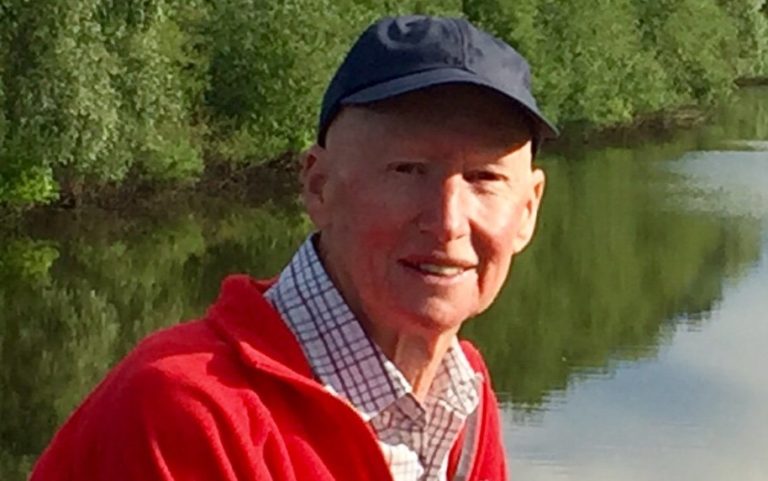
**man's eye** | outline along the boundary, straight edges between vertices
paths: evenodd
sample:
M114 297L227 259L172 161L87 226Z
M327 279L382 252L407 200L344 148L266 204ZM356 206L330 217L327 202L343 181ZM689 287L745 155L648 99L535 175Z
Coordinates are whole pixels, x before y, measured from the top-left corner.
M474 171L465 174L465 179L470 182L483 182L502 181L504 180L504 176L498 173L490 171Z
M407 162L399 163L393 164L389 166L389 170L399 173L408 174L425 174L426 170L423 164L417 163Z

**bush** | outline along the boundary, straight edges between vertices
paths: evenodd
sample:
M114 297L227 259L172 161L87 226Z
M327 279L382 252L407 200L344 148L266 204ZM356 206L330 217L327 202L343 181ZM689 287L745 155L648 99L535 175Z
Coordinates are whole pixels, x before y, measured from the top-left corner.
M602 125L626 121L637 115L697 102L710 102L729 94L737 77L768 75L768 24L765 0L462 0L420 0L390 1L358 0L288 0L274 3L254 0L145 0L137 3L112 0L0 0L0 205L21 207L53 201L61 191L70 196L103 183L119 184L129 178L144 181L194 181L207 163L259 163L303 148L313 141L317 111L326 84L351 42L370 21L385 14L416 12L465 15L510 42L529 58L535 72L535 87L545 112L558 122L581 121Z
M737 74L737 59L744 59L742 63L756 65L753 50L745 47L739 52L735 20L712 0L692 0L645 2L637 0L585 0L578 2L559 2L551 0L476 0L467 12L471 18L517 47L531 61L536 77L535 87L545 112L558 121L587 121L601 126L626 121L637 115L694 102L709 101L728 93ZM739 26L766 20L755 8L746 14L741 7L733 7L740 12ZM756 39L761 35L759 29L753 28L747 33ZM768 39L763 30L762 39Z
M5 127L0 152L3 167L0 173L0 202L24 204L49 201L56 193L56 181L67 191L78 191L82 186L122 181L131 170L157 178L187 178L203 170L199 148L192 143L189 115L191 104L184 94L183 81L187 66L179 63L185 41L166 9L171 6L160 1L127 6L94 0L46 0L27 2L18 0L4 3L3 41L3 78Z
M736 64L737 73L739 77L752 77L768 75L768 3L764 0L720 0L719 3L733 20L738 31L737 37L738 53Z
M206 94L206 102L212 121L211 147L214 158L226 161L261 160L277 156L285 152L302 148L311 141L315 115L324 84L328 81L334 64L338 61L356 32L356 26L348 19L367 16L365 10L349 5L345 21L337 2L326 0L295 0L283 2L264 2L253 0L223 0L212 4L208 32L211 50L210 81Z
M212 6L208 33L211 47L210 84L205 96L212 121L211 157L229 162L259 162L307 147L314 139L317 114L325 87L351 44L363 29L377 17L393 12L460 13L459 1L427 2L387 2L398 6L363 0L294 0L282 2L265 2L254 0L221 0Z
M657 2L647 2L635 0L642 22L646 47L655 49L657 58L665 72L670 76L671 86L680 102L709 102L727 95L732 89L737 73L736 65L738 57L737 30L732 19L712 0L661 0Z

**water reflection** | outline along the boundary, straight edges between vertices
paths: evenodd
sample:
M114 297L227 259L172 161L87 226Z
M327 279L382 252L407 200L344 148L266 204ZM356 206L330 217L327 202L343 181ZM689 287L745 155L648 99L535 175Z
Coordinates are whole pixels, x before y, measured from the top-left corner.
M714 472L736 463L747 469L741 480L765 467L747 460L768 445L757 426L765 426L768 395L754 373L766 360L754 339L765 338L766 305L760 294L768 281L760 221L766 218L766 155L757 148L768 136L768 93L753 89L723 112L717 124L671 136L672 140L644 145L574 150L543 160L549 182L540 231L532 247L515 262L513 278L494 307L464 331L483 348L502 400L515 479L645 479L656 471L655 479L688 479L704 462L697 457L723 455ZM308 223L291 201L253 207L207 201L204 207L122 220L109 213L54 217L26 232L0 242L0 480L21 481L56 427L105 371L147 332L200 314L216 293L220 279L228 272L245 271L261 277L277 273L308 230ZM726 150L734 142L742 142L739 153Z
M768 261L764 261L741 281L726 287L721 304L715 309L706 325L693 334L685 326L674 334L674 342L661 350L653 361L618 365L611 380L594 379L575 383L568 392L567 403L553 405L533 423L521 423L508 416L505 422L507 445L515 478L526 481L562 480L625 481L655 481L661 479L675 479L764 481L768 476L768 390L763 367L768 361L763 342L768 338L768 298L765 294L768 283Z
M220 279L228 272L247 271L262 275L277 272L303 238L308 226L303 216L287 202L278 207L267 205L256 208L235 205L217 206L213 202L205 209L187 212L169 212L157 218L117 219L107 213L103 219L94 214L81 219L71 216L47 219L38 235L6 239L0 243L0 388L0 480L12 481L25 479L32 462L49 440L54 430L111 365L148 332L200 314L216 294Z
M653 161L666 150L615 148L591 153L589 157L573 163L554 161L547 163L549 186L540 233L529 251L517 260L509 288L488 314L470 324L465 333L482 344L491 368L496 387L505 399L534 410L554 392L565 389L575 377L613 372L611 363L617 360L636 360L654 356L658 345L669 339L676 319L703 319L722 298L723 280L740 277L758 259L760 250L760 227L747 219L718 217L670 203L667 193L683 176L658 169ZM643 154L646 160L639 162L634 159Z
M504 407L507 446L514 478L525 481L553 480L644 481L663 479L736 480L768 480L768 385L762 368L768 361L764 343L768 336L768 154L768 92L762 90L759 98L753 90L725 116L729 124L708 126L690 137L685 154L644 164L651 170L643 180L656 195L646 199L645 215L668 218L665 234L649 238L656 246L639 248L638 255L647 255L642 268L662 273L659 281L667 285L673 310L658 310L654 322L639 313L625 312L624 323L640 321L655 326L643 341L655 347L644 358L617 351L605 356L600 377L576 365L558 396L534 414L516 402ZM592 305L595 315L605 315L612 303L604 298ZM668 275L688 278L690 284L666 284ZM630 296L619 284L615 284L616 296ZM572 335L602 335L576 328Z
M677 184L670 193L676 196L678 205L686 206L690 210L726 217L749 217L757 221L765 218L768 208L768 143L766 140L765 150L735 151L703 151L691 152L677 161L669 163L667 169L681 177L684 181Z

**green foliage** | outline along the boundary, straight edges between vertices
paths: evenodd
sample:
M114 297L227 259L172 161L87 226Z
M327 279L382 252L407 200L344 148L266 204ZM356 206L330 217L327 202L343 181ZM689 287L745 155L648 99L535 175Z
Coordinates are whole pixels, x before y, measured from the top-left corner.
M637 115L722 98L730 92L735 77L768 75L768 24L765 0L462 0L292 0L276 2L253 0L148 0L140 2L109 0L3 0L0 4L0 205L21 207L54 201L62 191L70 196L107 182L118 185L128 179L174 181L194 180L207 163L259 163L306 147L313 139L317 113L324 87L352 41L371 20L387 14L412 12L467 16L512 43L528 57L534 69L536 91L546 112L559 122L580 121L601 125L627 121Z
M209 88L205 96L212 121L211 154L214 158L232 161L260 161L305 148L313 141L320 102L326 85L351 44L364 28L377 17L387 14L412 12L457 14L461 11L457 1L426 2L416 1L382 3L362 0L295 0L283 2L266 2L254 0L222 0L212 5L208 27L211 56Z
M224 0L212 4L208 29L211 53L210 74L211 80L205 97L211 113L213 130L212 141L215 157L238 161L245 159L266 159L303 148L311 142L316 113L324 86L360 26L371 19L365 8L358 8L354 4L327 0L295 0L283 2L265 2L253 0Z
M688 0L649 2L635 0L643 20L643 33L647 47L657 49L656 55L663 69L671 78L671 86L680 99L687 102L700 101L711 101L729 93L737 74L736 64L738 57L737 29L732 18L713 0Z
M158 2L139 4L117 2L101 6L102 21L107 48L114 57L120 60L117 73L112 79L112 86L122 100L120 118L132 121L122 123L120 133L125 142L124 151L130 156L127 164L150 178L159 180L192 178L202 171L201 142L193 138L202 132L202 127L192 124L191 117L202 96L207 65L204 56L195 51L202 43L199 34L193 34L205 14L202 1L180 2Z
M754 0L746 12L743 5L731 7L739 16L731 15L713 0L691 0L648 2L637 0L587 0L576 2L564 2L549 0L476 0L468 3L468 16L517 47L529 60L535 73L535 89L544 109L552 118L565 122L577 120L602 125L627 121L639 114L668 109L684 104L710 101L728 94L736 77L753 73L746 65L758 69L763 57L752 48L768 40L768 34L758 26L765 24L765 16L759 13ZM741 44L737 26L752 43Z
M158 179L181 179L196 175L203 169L199 146L192 142L191 110L194 104L189 91L189 77L201 76L184 57L187 39L181 32L171 4L163 1L116 5L96 0L43 0L33 3L17 0L4 3L2 67L4 129L0 149L0 202L27 204L45 201L55 197L57 180L65 190L76 189L83 185L122 181L132 169Z
M737 74L742 77L768 76L768 3L764 0L719 0L719 3L725 11L733 20L738 31L737 37L738 53L736 60Z
M0 280L7 282L22 280L33 280L42 278L46 276L51 266L58 256L58 252L54 246L46 242L22 240L7 241L0 251ZM13 278L8 275L13 272Z

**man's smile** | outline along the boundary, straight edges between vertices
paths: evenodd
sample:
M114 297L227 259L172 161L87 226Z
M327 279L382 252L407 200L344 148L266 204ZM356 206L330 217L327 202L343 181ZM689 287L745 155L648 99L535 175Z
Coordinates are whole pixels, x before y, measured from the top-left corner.
M441 277L442 278L456 278L467 272L476 268L477 264L473 262L442 256L412 256L399 261L401 265L425 275Z
M452 277L463 273L465 269L461 268L461 267L431 264L425 264L420 264L417 266L420 270L428 273L442 276L447 277Z

